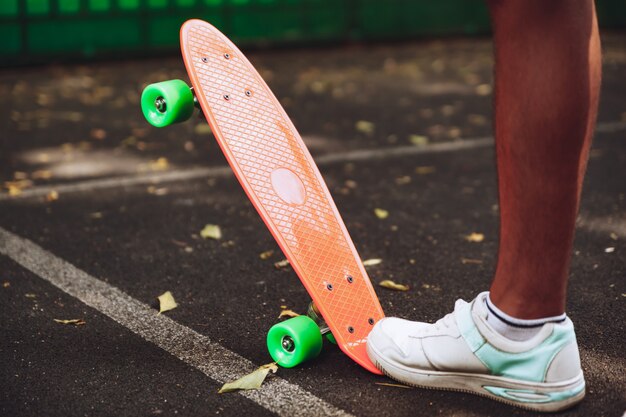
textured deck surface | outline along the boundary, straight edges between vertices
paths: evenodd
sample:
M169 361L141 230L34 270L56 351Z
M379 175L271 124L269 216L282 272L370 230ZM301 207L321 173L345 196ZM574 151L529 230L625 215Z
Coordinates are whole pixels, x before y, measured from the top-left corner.
M247 194L289 260L321 312L343 350L356 361L373 372L378 372L366 356L365 347L367 336L376 321L383 317L382 309L358 255L318 169L295 128L276 99L259 74L237 48L215 28L203 21L193 20L186 23L181 30L181 45L187 68L198 99L219 144Z

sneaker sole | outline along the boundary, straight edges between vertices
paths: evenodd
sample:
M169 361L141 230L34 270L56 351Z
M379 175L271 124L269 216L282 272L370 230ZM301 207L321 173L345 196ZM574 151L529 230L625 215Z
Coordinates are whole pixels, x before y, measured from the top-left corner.
M582 401L585 395L585 384L582 372L575 378L556 383L548 383L530 382L495 376L470 373L448 372L429 370L429 371L410 368L398 363L384 359L376 349L368 343L367 348L368 354L378 369L391 378L413 387L470 393L488 398L514 406L534 411L547 412L555 412L569 408Z

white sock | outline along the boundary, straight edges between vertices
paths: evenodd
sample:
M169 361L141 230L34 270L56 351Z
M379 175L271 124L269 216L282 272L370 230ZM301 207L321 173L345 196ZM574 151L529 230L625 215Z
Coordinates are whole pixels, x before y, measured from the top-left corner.
M565 313L558 316L527 320L519 319L511 316L504 312L494 305L488 296L486 299L486 304L488 311L487 321L489 325L501 335L509 339L517 341L523 341L528 340L537 334L541 329L544 324L551 322L562 322L567 318Z

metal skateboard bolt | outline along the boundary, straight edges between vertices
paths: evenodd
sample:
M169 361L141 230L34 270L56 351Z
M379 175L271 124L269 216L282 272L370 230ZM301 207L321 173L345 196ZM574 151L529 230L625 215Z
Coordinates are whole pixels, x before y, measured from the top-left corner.
M167 106L165 99L162 97L158 97L155 101L155 106L157 110L161 113L165 113Z
M284 350L288 352L292 352L295 348L295 344L293 340L290 336L287 336L283 337L281 344Z

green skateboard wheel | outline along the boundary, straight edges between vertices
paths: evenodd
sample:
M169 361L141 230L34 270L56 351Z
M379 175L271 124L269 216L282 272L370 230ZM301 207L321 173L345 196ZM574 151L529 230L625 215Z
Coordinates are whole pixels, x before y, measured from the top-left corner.
M322 347L322 336L318 326L312 319L307 316L298 316L276 324L270 329L267 335L267 344L269 353L277 364L283 367L290 368L297 366L303 362L317 357L321 351Z
M142 91L141 101L141 105L143 113L148 122L156 127L163 127L188 120L193 113L194 107L194 97L192 92L188 85L182 80L170 80L149 85Z
M326 339L331 343L337 345L337 342L333 334L331 333L327 333L326 335Z

